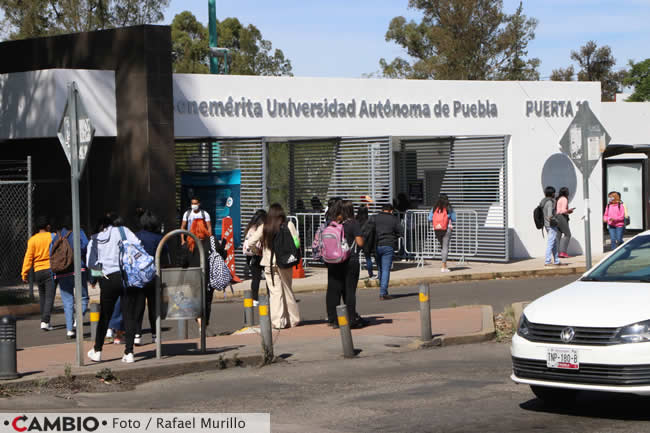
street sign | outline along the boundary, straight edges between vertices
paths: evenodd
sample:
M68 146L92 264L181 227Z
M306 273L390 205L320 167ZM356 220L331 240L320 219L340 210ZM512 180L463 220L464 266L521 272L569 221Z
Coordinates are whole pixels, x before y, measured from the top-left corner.
M582 174L583 181L585 240L585 253L587 269L591 268L592 261L591 252L590 211L589 196L589 177L594 168L598 163L611 138L600 122L589 107L588 103L584 101L579 106L577 113L560 141L561 150L571 159Z
M73 163L72 152L72 133L71 122L73 121L71 96L69 96L64 109L64 114L61 120L58 132L57 134L67 158L73 169L81 176L85 167L85 163L95 134L95 129L84 105L80 93L73 82L73 94L75 99L76 109L78 140L78 148L77 152L78 158L78 167L72 167Z
M600 122L591 110L586 100L580 105L574 118L560 141L560 145L563 152L572 160L583 175L589 177L605 149L611 140L611 138Z

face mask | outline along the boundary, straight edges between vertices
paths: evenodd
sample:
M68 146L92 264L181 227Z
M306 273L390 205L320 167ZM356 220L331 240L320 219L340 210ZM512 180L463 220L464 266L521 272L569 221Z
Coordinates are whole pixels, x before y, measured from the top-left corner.
M615 200L614 199L613 197L609 197L608 200L609 203L611 203Z
M199 205L196 205L192 204L191 207L192 210L197 211L199 209Z

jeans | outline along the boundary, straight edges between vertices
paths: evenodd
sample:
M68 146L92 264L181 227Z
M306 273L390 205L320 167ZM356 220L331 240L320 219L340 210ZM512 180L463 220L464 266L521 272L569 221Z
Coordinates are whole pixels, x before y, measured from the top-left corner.
M144 317L145 305L146 304L147 312L152 335L155 335L156 316L155 305L155 301L156 279L155 279L142 288L143 296L138 297L138 302L136 306L136 328L135 335L142 335L142 325Z
M623 240L623 236L624 228L623 226L619 227L615 227L611 226L608 225L608 229L610 234L611 244L611 250L615 250L618 246L622 244Z
M124 329L123 313L123 309L121 305L121 297L118 297L109 322L108 326L110 329L119 330L123 331ZM101 283L100 286L101 288Z
M559 264L558 247L558 231L557 227L546 227L547 237L547 243L545 257L545 264Z
M392 246L377 246L377 263L380 282L380 296L388 295L388 287L393 259L394 254L394 250Z
M74 296L74 290L75 278L73 274L62 278L56 278L59 284L61 297L63 305L66 323L66 327L67 331L73 331L75 301ZM89 301L87 285L87 273L82 271L82 314L85 315Z
M50 318L53 307L56 289L54 280L50 269L41 270L34 273L34 283L38 286L41 318L41 322L50 323Z
M328 264L328 282L326 296L326 304L328 319L329 323L337 323L337 315L336 308L341 299L347 307L348 319L351 325L356 322L358 314L356 310L356 293L360 268L358 255L354 254L346 261L338 264Z
M562 238L559 241L559 253L567 253L568 248L571 237L571 233L569 225L568 217L563 214L556 215L556 219L558 223L558 236Z
M366 268L369 277L373 277L373 268L372 257L370 253L364 253L365 259Z
M450 240L452 233L452 228L453 227L449 226L446 231L438 230L435 231L435 235L437 240L441 246L441 260L443 264L446 264L448 256L449 246Z
M258 302L259 298L259 289L261 280L263 277L264 270L261 264L261 256L248 256L246 258L249 269L251 273L251 279L252 277L251 285L252 299Z

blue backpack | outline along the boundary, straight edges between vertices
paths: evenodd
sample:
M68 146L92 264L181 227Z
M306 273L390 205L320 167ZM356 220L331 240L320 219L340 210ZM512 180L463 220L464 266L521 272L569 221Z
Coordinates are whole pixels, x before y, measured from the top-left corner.
M153 257L149 255L141 245L137 244L133 244L127 240L123 227L118 227L121 236L120 247L120 254L119 261L122 274L123 283L125 287L132 287L141 288L154 279L156 274L155 262Z

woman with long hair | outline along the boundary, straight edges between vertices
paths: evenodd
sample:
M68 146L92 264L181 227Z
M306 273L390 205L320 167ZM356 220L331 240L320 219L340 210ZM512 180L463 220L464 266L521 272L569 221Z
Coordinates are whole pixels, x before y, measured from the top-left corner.
M453 225L456 221L456 214L451 205L447 194L442 193L433 209L430 212L428 220L432 222L436 238L441 246L441 272L445 273L450 271L447 265L448 252L449 248L449 243L452 235Z
M342 298L347 308L351 328L361 328L368 323L360 317L356 310L356 291L359 278L360 267L359 262L359 250L364 244L364 240L361 234L361 228L359 224L354 218L354 206L351 201L345 200L338 203L332 210L331 214L336 222L343 225L344 238L351 251L349 258L341 263L327 263L328 273L328 283L326 295L326 306L329 325L334 328L338 328L336 308Z
M100 313L94 346L88 353L88 357L93 361L97 362L101 360L101 353L106 332L118 298L121 298L121 306L126 332L125 350L122 362L130 363L134 362L134 355L133 348L136 329L136 306L141 302L139 298L145 295L141 289L130 287L125 287L120 266L120 245L123 233L128 243L141 245L141 241L124 224L124 220L111 212L101 220L99 233L92 237L87 249L87 258L86 262L90 268L100 269L104 276L99 278L100 290Z
M267 214L265 210L259 209L253 216L249 222L244 232L245 234L245 238L243 250L246 257L248 267L251 273L252 280L251 283L251 289L254 306L258 305L260 283L262 278L263 268L261 264L262 258L262 251L260 242L254 245L250 244L250 238L259 226L263 225L266 219Z
M287 220L286 214L280 204L276 203L270 206L265 222L259 225L249 239L249 243L254 245L260 242L262 249L262 258L261 265L264 266L266 285L270 299L271 317L272 326L277 329L298 326L301 321L299 309L292 288L292 268L282 268L277 265L276 255L273 249L273 240L280 230L286 227L292 235L296 248L300 248L300 240L296 229L293 223Z
M559 240L559 250L558 257L563 258L568 258L569 256L567 252L571 237L571 233L569 225L569 215L573 212L575 208L569 208L568 206L570 190L566 187L560 188L556 202L556 218Z
M623 243L623 236L627 215L627 211L625 206L621 199L621 195L616 191L611 191L608 195L608 205L607 205L604 213L603 220L607 225L610 234L611 246L611 250L617 249L616 248Z

